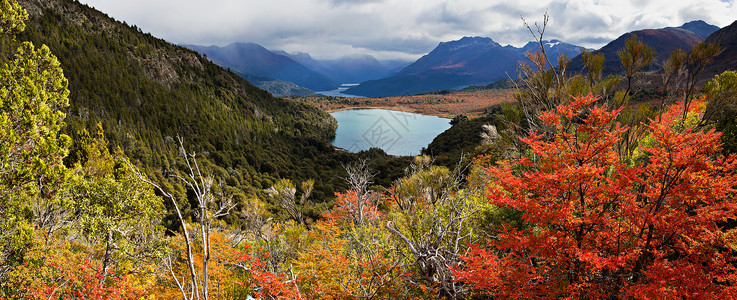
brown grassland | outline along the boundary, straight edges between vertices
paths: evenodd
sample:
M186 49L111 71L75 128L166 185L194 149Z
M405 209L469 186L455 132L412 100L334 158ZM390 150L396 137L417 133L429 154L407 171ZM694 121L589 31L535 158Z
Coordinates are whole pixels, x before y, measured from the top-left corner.
M515 101L513 97L514 89L493 89L486 90L463 92L456 92L445 94L430 94L375 98L354 98L325 96L293 97L295 99L312 103L329 112L357 108L380 108L404 111L450 118L462 114L471 117L483 116L489 107L503 103L509 103Z

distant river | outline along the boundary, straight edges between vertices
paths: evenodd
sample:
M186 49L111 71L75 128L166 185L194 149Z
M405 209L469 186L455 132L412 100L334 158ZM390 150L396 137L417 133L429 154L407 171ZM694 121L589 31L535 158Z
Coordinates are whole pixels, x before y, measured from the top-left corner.
M374 147L383 149L386 153L397 156L410 155L418 155L423 147L427 147L437 135L450 128L449 119L412 113L380 109L352 109L330 113L338 122L335 139L331 142L334 146L339 147L351 152L357 152Z
M366 98L363 96L345 94L341 93L343 92L349 88L355 86L359 85L357 84L342 84L338 89L327 91L317 91L316 93L321 95L330 96L340 97L359 98Z

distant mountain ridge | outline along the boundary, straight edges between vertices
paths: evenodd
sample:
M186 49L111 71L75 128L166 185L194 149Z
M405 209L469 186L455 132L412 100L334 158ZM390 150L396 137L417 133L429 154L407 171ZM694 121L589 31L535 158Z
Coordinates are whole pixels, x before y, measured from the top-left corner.
M295 84L315 91L330 90L336 89L338 85L324 75L314 71L289 57L274 53L259 45L254 43L233 43L225 47L213 46L183 45L186 47L204 54L214 62L224 67L230 68L244 74L250 74L263 77L267 77L290 82Z
M380 61L371 55L367 54L357 54L344 56L337 59L319 60L312 58L310 54L302 52L292 53L288 53L284 51L271 51L275 53L287 56L309 68L326 76L330 79L339 84L347 84L358 83L369 80L378 79L392 75L400 68L410 63L400 60L390 60Z
M712 63L706 67L702 74L702 80L710 79L714 76L728 70L737 70L737 20L731 24L711 34L706 40L707 41L719 44L722 48L719 54L715 57Z
M321 63L329 70L327 75L337 82L345 84L346 83L359 83L364 81L382 78L389 75L390 69L374 57L370 55L365 54L363 55L356 55L344 56L335 60L323 60Z
M596 53L603 53L605 57L604 68L604 74L617 74L622 72L623 68L616 51L624 47L625 41L635 34L639 40L654 48L656 55L652 62L645 70L660 69L663 61L667 60L671 53L679 48L687 52L691 50L695 45L702 41L708 36L720 28L700 20L686 23L678 27L669 27L658 29L646 29L625 33L603 47L593 52ZM580 56L576 56L572 61L569 69L572 71L584 71L583 60Z
M703 39L707 38L712 34L720 29L718 26L712 25L707 23L702 20L697 20L688 22L678 27L679 28L688 30L693 32Z
M349 89L344 93L374 97L407 95L436 90L447 89L456 89L471 85L485 84L508 77L516 77L518 62L526 60L525 53L536 49L537 44L529 43L521 48L510 46L503 46L487 37L464 37L457 41L443 42L429 53L403 69L393 76L377 80L364 82L357 86ZM581 47L555 40L544 42L546 49L550 55L555 57L562 53L571 57L580 53Z

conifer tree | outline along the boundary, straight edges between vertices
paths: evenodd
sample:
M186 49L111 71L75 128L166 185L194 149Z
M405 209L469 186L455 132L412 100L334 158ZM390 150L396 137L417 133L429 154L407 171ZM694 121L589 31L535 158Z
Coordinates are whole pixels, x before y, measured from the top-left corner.
M71 140L68 136L60 133L64 125L65 114L63 110L69 105L68 81L64 76L58 60L45 45L37 49L31 42L23 42L17 50L12 60L0 67L0 150L0 276L11 265L22 260L24 250L31 244L33 230L32 223L33 215L29 204L42 198L51 199L58 190L66 172L62 160L65 156ZM12 38L25 28L24 22L29 17L16 1L1 0L0 31L4 38Z

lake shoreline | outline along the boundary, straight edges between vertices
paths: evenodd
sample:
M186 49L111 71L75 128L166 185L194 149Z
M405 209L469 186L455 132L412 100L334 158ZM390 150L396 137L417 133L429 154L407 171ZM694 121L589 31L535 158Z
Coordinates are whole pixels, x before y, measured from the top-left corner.
M425 111L410 107L402 106L397 106L377 105L373 106L369 105L359 105L355 106L348 106L339 108L325 109L326 113L331 113L341 111L357 109L380 109L396 111L414 113L429 116L434 116L447 119L452 119L455 115L447 113L436 113L429 111Z
M313 104L327 112L334 112L353 109L383 109L406 112L452 119L454 117L462 114L470 118L480 117L488 114L490 108L497 107L502 104L516 102L513 89L494 89L492 90L485 90L458 92L447 94L429 94L375 98L355 98L316 96L304 97L292 97L297 101L303 101Z
M356 109L341 109L330 113L336 120L338 124L334 138L330 141L333 146L353 153L372 148L381 148L385 153L395 156L412 156L421 154L423 148L427 147L437 136L451 127L450 119L431 115L424 115L396 109L383 109L375 107L365 107Z

